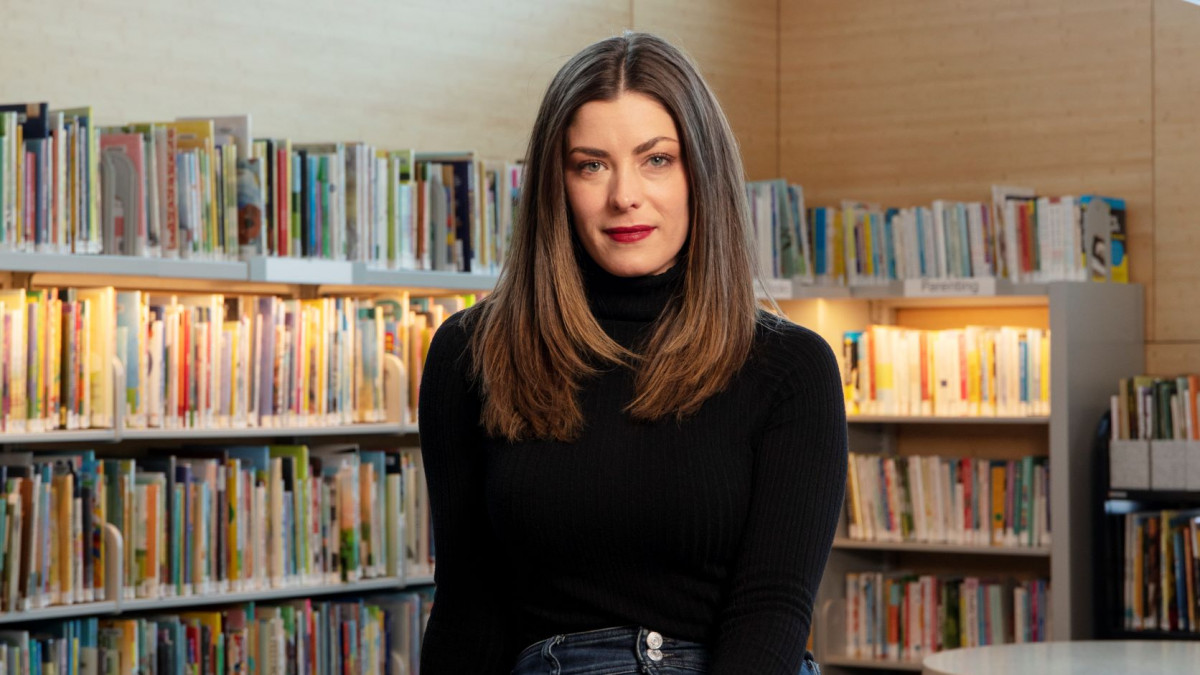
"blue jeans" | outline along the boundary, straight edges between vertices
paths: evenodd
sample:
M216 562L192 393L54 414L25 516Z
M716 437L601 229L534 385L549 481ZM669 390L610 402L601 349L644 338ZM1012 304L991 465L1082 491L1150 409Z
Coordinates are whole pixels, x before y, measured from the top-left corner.
M555 636L529 646L518 657L512 675L693 675L708 673L708 649L702 644L670 638L645 628L612 628ZM820 675L819 669L810 652L806 656L799 675Z

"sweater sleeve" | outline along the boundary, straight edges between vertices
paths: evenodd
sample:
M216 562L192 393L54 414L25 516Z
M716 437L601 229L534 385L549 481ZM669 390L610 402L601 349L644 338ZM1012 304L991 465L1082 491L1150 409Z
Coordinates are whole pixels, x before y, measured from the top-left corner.
M468 339L461 312L448 319L433 337L425 365L419 395L420 435L437 555L435 574L436 592L421 651L422 675L508 674L512 666L511 632L513 628L503 591L505 587L498 545L488 523L485 500L485 460L480 423L481 402L469 375Z
M831 548L844 495L847 466L847 448L845 410L836 360L829 346L815 333L792 326L784 330L785 358L768 359L767 366L781 373L774 405L755 451L752 493L750 507L715 639L711 675L730 675L753 672L759 675L795 675L801 668L811 624L815 595Z

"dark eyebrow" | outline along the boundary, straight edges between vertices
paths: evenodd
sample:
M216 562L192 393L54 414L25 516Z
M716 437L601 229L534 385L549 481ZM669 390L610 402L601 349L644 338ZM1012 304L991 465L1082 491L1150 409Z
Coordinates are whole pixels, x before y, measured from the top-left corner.
M661 141L669 141L679 143L675 139L663 136L659 136L651 139L641 144L634 149L634 153L635 155L644 153L652 148Z
M641 154L651 149L661 141L667 141L679 143L675 139L664 136L658 136L643 143L634 148L633 155ZM587 147L578 146L570 149L568 154L578 153L592 157L603 158L608 158L609 154L605 151L600 149Z
M599 149L587 147L574 147L569 150L568 154L578 153L593 157L602 158L608 158L609 156L607 152Z

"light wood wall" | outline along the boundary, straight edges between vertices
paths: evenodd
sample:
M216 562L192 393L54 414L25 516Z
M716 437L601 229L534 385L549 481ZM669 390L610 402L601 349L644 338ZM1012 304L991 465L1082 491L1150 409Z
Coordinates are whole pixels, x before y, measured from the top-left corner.
M1151 5L1154 21L1154 183L1155 221L1152 233L1152 262L1154 266L1154 293L1147 299L1154 304L1154 321L1147 351L1147 368L1152 373L1169 375L1200 372L1200 205L1200 26L1200 7L1177 0L1153 0Z
M804 185L811 204L831 204L843 198L866 199L892 205L923 204L935 198L988 200L991 183L1028 185L1042 194L1103 193L1128 200L1130 260L1132 279L1146 285L1145 323L1147 371L1157 374L1200 372L1200 211L1200 48L1200 7L1181 0L998 0L986 3L933 0L886 3L863 0L807 0L781 3L780 72L780 164L782 174Z
M720 97L726 100L734 127L750 154L754 178L775 175L777 92L775 0L742 3L651 0L362 0L339 2L311 0L131 0L18 2L0 1L0 101L49 100L54 108L90 103L102 124L173 119L178 116L251 112L256 135L286 136L299 141L362 140L386 147L438 150L475 149L492 158L522 157L536 108L551 77L570 56L589 43L631 28L661 30L693 54Z
M635 29L657 33L685 49L696 61L720 100L740 143L747 175L752 180L779 177L779 100L778 96L779 0L634 0L633 21Z
M927 204L937 198L990 201L990 186L995 183L1030 186L1042 194L1077 194L1088 192L1124 197L1128 202L1131 276L1155 293L1156 274L1172 274L1154 267L1154 114L1152 88L1154 26L1149 0L994 0L986 3L945 0L874 1L870 0L808 0L781 4L781 166L783 174L804 186L809 204L833 204L844 198L865 199L893 206ZM1147 336L1153 340L1156 314L1165 308L1148 301Z

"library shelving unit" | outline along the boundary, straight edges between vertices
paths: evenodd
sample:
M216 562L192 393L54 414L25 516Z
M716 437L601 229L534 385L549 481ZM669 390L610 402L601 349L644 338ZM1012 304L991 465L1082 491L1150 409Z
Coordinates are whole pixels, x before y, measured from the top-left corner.
M355 582L328 584L295 584L260 590L201 593L176 597L129 599L122 582L124 571L123 538L112 524L105 524L106 550L106 584L105 595L112 600L61 605L18 611L0 612L0 626L10 627L22 624L95 616L102 617L142 611L154 611L183 610L200 607L338 595L351 595L379 591L398 591L406 588L432 584L432 576L397 576L367 579Z
M1122 590L1126 582L1126 572L1122 557L1125 539L1121 518L1124 514L1142 511L1194 511L1200 508L1200 491L1107 490L1101 492L1102 508L1099 516L1104 519L1098 530L1096 595L1097 599L1096 627L1098 638L1128 640L1200 640L1200 632L1160 629L1129 630L1121 621L1123 609Z
M845 576L848 572L887 571L1049 580L1049 634L1051 640L1084 639L1094 636L1092 559L1094 501L1092 496L1093 436L1096 422L1109 407L1109 395L1118 378L1143 369L1143 291L1140 285L1078 282L1019 284L996 281L982 295L919 296L901 284L830 290L799 287L781 307L793 321L817 331L841 354L843 332L877 324L926 329L962 328L968 325L1012 325L1050 329L1050 412L1048 416L1014 417L955 417L851 416L848 421L850 451L888 455L930 455L1008 460L1030 455L1049 457L1051 545L1026 548L856 541L849 539L845 510L816 600L813 628L813 650L824 671L836 675L877 671L920 672L921 664L847 657L846 651Z
M495 286L495 276L437 272L406 272L378 270L356 263L269 258L230 261L0 252L0 288L88 287L109 286L124 289L236 294L266 294L297 298L320 297L327 289L370 296L373 291L402 289L429 295L489 290ZM344 583L287 583L257 590L218 589L181 596L135 599L131 589L124 587L125 541L115 526L105 524L105 601L38 607L15 611L0 611L0 628L91 616L105 617L144 611L182 610L209 606L391 591L431 585L434 577L426 565L404 570L397 574ZM309 438L368 439L394 439L397 444L415 445L416 424L402 413L406 407L406 375L398 359L388 356L384 365L385 422L325 426L319 425L169 429L128 429L118 404L111 428L48 431L33 433L0 433L0 450L45 448L60 445L77 448L83 446L110 447L124 443L150 442L180 444L204 440L248 441L269 439L300 443ZM113 361L114 401L121 401L125 375L118 360Z
M1124 622L1124 591L1127 584L1142 583L1137 580L1138 569L1127 570L1125 556L1126 536L1124 518L1126 514L1142 512L1179 511L1200 512L1200 490L1186 489L1131 489L1110 487L1109 438L1111 420L1107 417L1097 430L1096 446L1099 463L1095 473L1096 512L1100 520L1097 524L1095 556L1096 564L1095 594L1097 598L1096 631L1098 638L1124 640L1200 640L1200 630L1170 630L1166 628L1131 630ZM1185 583L1182 596L1191 600L1197 591Z

